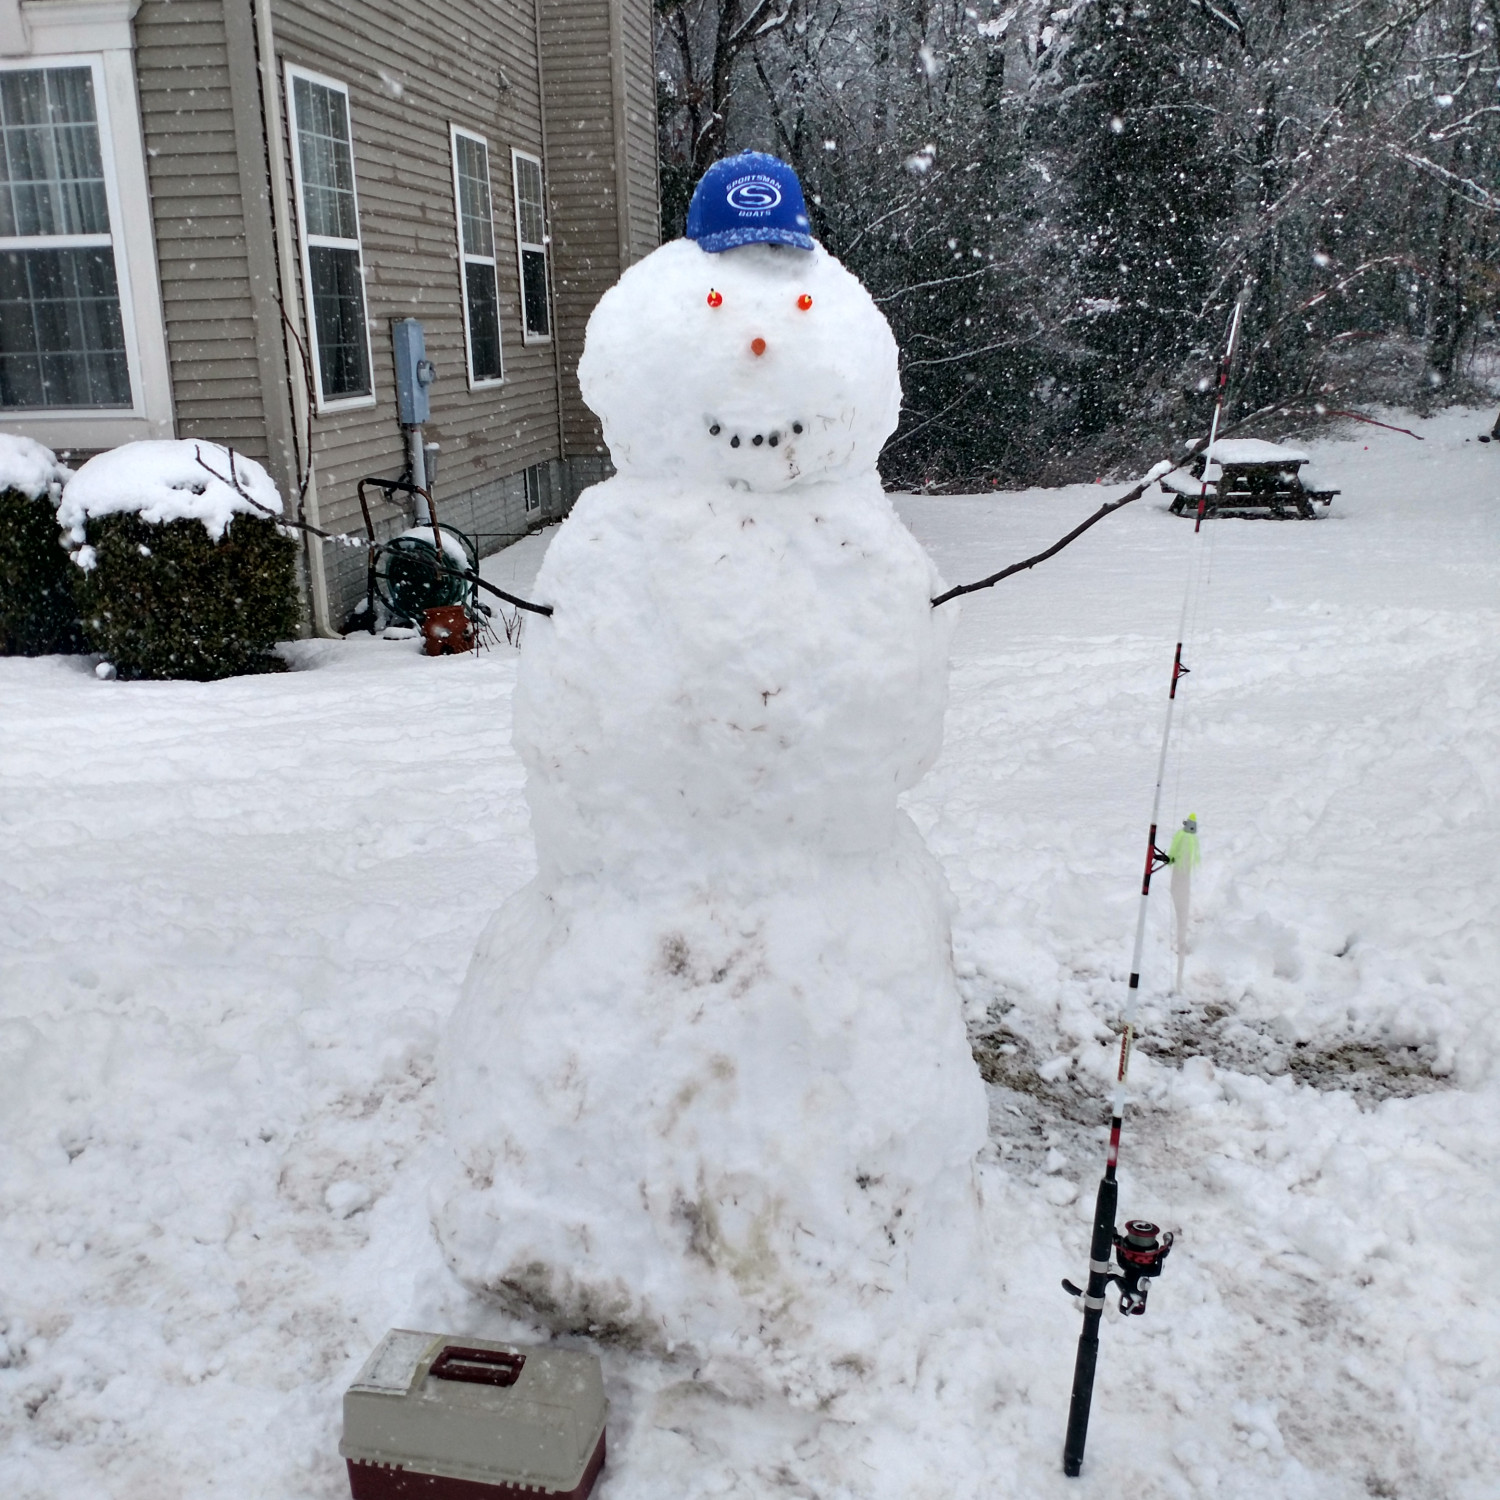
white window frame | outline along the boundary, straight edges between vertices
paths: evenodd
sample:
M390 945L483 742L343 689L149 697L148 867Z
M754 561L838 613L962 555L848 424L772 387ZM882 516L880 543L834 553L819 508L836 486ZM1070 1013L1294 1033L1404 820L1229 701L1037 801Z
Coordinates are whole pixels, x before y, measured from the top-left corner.
M464 334L468 388L472 391L498 388L506 382L503 332L503 321L500 315L500 292L497 251L499 242L494 223L493 177L490 168L490 147L488 139L479 133L450 123L450 157L452 165L457 253L460 273L461 311ZM464 246L462 198L457 141L461 138L476 142L484 148L487 184L489 191L492 249L491 257L468 254ZM495 274L496 288L496 334L499 345L501 373L494 377L475 378L469 311L468 264L470 260L490 265Z
M546 177L541 157L513 147L511 151L513 199L516 222L518 285L523 345L550 345L555 321L551 293L552 288L551 241L546 190ZM536 166L542 185L543 239L540 244L525 240L522 223L519 177L515 164L522 159ZM527 314L524 253L528 250L541 250L544 256L548 334L535 334L529 330Z
M135 439L175 436L172 390L134 63L130 18L139 0L106 1L86 6L53 5L45 13L29 7L25 15L31 52L0 59L0 70L19 71L87 67L91 69L110 229L132 403L129 407L0 408L0 431L32 437L56 449L85 451L110 447ZM0 248L19 249L103 242L99 236L17 237L0 240Z
M295 208L302 275L303 317L314 381L314 407L318 414L370 408L377 404L376 384L367 289L357 190L357 166L354 155L353 124L348 84L287 61L284 71L289 150L292 164ZM352 241L322 236L308 236L297 110L294 83L298 78L339 93L344 97L350 137L351 185L358 238ZM354 248L357 253L370 391L366 394L327 399L324 395L317 337L317 326L309 247L311 243L338 249Z
M528 517L541 512L542 504L540 466L532 465L523 472L523 512Z

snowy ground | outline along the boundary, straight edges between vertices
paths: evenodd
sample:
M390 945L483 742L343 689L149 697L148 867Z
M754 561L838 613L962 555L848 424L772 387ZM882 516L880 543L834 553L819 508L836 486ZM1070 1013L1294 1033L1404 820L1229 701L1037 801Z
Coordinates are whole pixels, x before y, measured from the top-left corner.
M1206 853L1185 994L1170 999L1165 899L1152 932L1121 1208L1179 1228L1182 1238L1144 1320L1107 1319L1086 1476L1063 1481L1058 1460L1077 1317L1057 1280L1085 1272L1087 1224L1171 650L1193 543L1190 526L1150 499L1107 521L1058 559L967 604L957 640L945 754L909 804L947 870L957 902L956 950L993 1103L994 1148L985 1170L1006 1291L993 1308L981 1469L951 1494L1491 1499L1500 1457L1500 1313L1492 1293L1499 1127L1500 450L1467 441L1489 418L1457 412L1419 425L1426 442L1368 427L1315 453L1344 494L1317 523L1226 521L1206 529L1164 826L1197 812ZM347 1491L336 1452L341 1388L388 1325L514 1333L450 1282L427 1231L423 1162L434 1141L433 1052L481 924L532 868L521 776L508 744L513 652L428 662L409 641L299 644L294 673L208 685L99 683L82 659L0 660L0 1492L14 1500L334 1497ZM813 1419L726 1407L669 1372L607 1350L612 1460L600 1497L861 1493ZM949 579L975 578L1052 540L1109 491L1086 488L900 503ZM546 536L489 561L489 577L524 585ZM951 1421L974 1443L976 1412L952 1410Z

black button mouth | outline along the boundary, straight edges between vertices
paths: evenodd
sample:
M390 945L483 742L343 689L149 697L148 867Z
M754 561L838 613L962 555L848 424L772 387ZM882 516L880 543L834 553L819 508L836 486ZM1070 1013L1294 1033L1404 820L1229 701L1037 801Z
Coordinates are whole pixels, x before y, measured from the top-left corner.
M755 433L750 439L751 444L756 447L768 446L776 449L788 434L779 429L766 433ZM707 429L710 436L717 437L725 430L719 421L711 421ZM741 434L735 433L730 436L729 447L737 449L742 446ZM800 435L804 430L804 424L800 421L790 424L790 433Z

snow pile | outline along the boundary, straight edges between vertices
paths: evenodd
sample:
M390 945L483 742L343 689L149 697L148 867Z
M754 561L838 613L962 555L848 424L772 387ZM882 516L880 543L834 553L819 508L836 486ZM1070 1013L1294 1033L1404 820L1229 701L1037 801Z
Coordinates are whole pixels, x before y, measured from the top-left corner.
M578 375L584 398L600 416L614 465L621 475L658 480L716 481L768 492L813 477L863 476L873 472L881 447L898 422L900 398L895 339L862 285L825 251L756 244L710 255L690 240L669 243L627 271L592 313Z
M261 464L218 444L199 440L138 440L99 454L86 462L65 486L57 518L76 544L85 543L87 518L132 511L153 525L189 518L201 521L212 539L219 540L235 514L282 515L283 501L274 483Z
M0 433L0 492L16 491L34 500L46 494L54 481L60 484L72 477L73 471L58 462L54 453L42 444L28 437Z
M676 243L631 269L590 323L582 377L622 473L584 495L551 547L535 588L556 614L530 623L518 684L514 741L526 768L540 874L502 909L482 940L450 1031L445 1077L457 1167L437 1195L436 1223L466 1282L558 1330L605 1331L636 1346L701 1360L732 1385L768 1381L811 1407L908 1377L983 1261L974 1159L986 1133L983 1089L964 1037L941 874L896 799L932 764L940 744L953 613L930 608L939 577L886 500L871 464L899 409L890 332L866 295L829 255L752 247L713 256Z

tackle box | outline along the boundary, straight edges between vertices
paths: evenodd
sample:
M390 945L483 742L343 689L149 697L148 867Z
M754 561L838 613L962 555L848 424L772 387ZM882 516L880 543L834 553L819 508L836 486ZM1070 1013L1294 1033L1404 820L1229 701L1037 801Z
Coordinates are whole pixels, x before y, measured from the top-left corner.
M605 1401L599 1360L593 1354L545 1347L530 1347L396 1328L385 1335L345 1394L343 1437L338 1450L347 1462L353 1500L586 1500L605 1460Z

